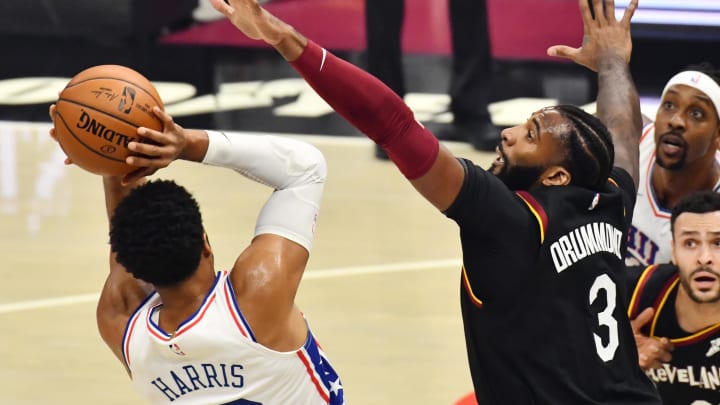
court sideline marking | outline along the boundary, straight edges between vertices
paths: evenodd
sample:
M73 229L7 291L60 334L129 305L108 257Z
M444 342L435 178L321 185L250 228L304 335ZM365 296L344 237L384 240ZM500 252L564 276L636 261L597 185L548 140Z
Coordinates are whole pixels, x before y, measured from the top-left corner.
M380 265L358 266L335 268L324 270L318 270L306 271L303 277L304 280L312 280L353 276L394 273L425 270L434 270L453 267L459 267L462 262L458 259L447 259L443 260L397 263ZM60 306L91 302L96 301L99 297L99 293L93 293L24 301L0 305L0 314L17 312L36 309L53 308Z

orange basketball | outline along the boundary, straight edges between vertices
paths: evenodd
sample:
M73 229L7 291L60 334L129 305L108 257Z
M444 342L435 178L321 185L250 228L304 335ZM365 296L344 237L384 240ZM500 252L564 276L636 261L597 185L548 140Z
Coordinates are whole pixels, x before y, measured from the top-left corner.
M84 70L72 78L60 94L53 117L56 137L62 149L74 164L92 173L103 175L124 175L138 168L125 164L125 158L132 152L126 147L130 141L144 141L138 137L136 129L141 126L161 131L164 124L152 113L152 107L157 106L164 108L162 101L154 86L143 75L127 67L116 65L99 65Z

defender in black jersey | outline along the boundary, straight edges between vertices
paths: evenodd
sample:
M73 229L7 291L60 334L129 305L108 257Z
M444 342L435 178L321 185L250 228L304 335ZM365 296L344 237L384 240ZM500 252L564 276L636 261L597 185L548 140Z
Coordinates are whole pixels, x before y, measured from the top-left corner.
M647 308L653 308L640 330L644 336L638 336L638 346L643 362L648 365L646 373L657 385L664 403L685 405L696 404L720 404L720 195L711 190L688 195L673 209L671 220L673 232L672 253L674 264L653 265L648 267L630 267L628 274L632 293L629 304L629 316L635 318Z
M658 403L650 383L637 366L637 356L631 328L626 316L623 255L634 195L633 181L625 170L615 169L608 184L598 191L573 186L536 188L528 192L512 192L494 176L464 160L466 174L465 183L457 199L446 213L460 225L464 259L461 300L469 360L479 404L531 404L641 404Z
M638 177L638 142L642 126L639 99L628 68L631 51L630 20L638 1L632 0L620 21L616 19L613 0L578 0L585 33L582 47L553 46L548 54L566 58L598 72L597 118L574 106L554 106L535 112L525 124L503 130L498 147L498 157L488 171L456 157L419 123L401 98L377 79L328 52L264 10L253 0L211 0L213 6L249 37L262 40L274 47L337 112L381 147L423 197L459 224L463 251L462 306L470 368L478 401L481 405L566 404L660 404L658 393L638 364L637 351L625 303L623 258Z

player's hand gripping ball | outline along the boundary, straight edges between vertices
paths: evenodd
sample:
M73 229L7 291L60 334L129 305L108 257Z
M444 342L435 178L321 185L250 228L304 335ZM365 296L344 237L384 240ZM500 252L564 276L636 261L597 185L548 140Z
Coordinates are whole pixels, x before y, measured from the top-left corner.
M164 107L156 89L143 75L127 67L116 65L99 65L84 70L71 79L59 96L53 118L56 138L62 149L73 163L92 173L109 176L122 176L139 168L125 164L125 159L131 152L128 148L128 143L132 141L144 142L136 133L137 128L141 126L159 131L163 131L163 124L152 112L152 106Z

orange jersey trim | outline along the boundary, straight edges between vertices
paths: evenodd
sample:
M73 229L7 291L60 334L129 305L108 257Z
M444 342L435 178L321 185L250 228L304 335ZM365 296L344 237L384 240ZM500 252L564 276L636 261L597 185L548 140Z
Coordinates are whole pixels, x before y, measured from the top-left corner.
M540 232L540 245L544 242L545 233L548 223L548 219L546 214L539 202L526 191L517 191L516 194L523 200L530 210L535 217L538 223Z
M645 268L638 281L634 289L628 308L628 315L631 319L637 316L639 312L639 297L646 285L647 281L652 273L660 266L657 265L652 265Z
M670 279L669 283L665 285L657 301L654 306L656 310L653 318L651 322L650 331L649 336L655 336L655 331L657 324L658 319L662 309L665 305L669 296L671 291L676 287L679 281L679 276L675 275L674 277Z
M694 343L702 339L709 334L714 332L720 329L720 322L705 328L699 331L680 338L670 338L670 342L676 345L686 345ZM651 324L650 336L656 336L655 331L657 322L663 307L664 307L672 291L677 288L679 281L679 276L675 275L672 279L672 282L662 292L661 298Z
M474 293L470 284L469 278L467 274L467 271L463 263L462 270L462 274L463 284L467 293L474 305L475 305L479 308L482 308L483 304L482 300L477 297Z

